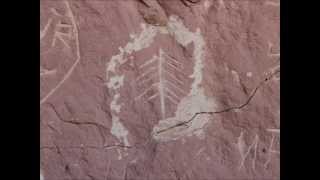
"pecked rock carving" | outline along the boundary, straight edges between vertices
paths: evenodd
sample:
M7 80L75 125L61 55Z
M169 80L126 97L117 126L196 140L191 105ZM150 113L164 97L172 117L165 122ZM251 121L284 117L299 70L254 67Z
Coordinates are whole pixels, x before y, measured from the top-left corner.
M182 64L177 60L167 54L161 49L159 51L159 56L156 55L151 59L145 62L144 64L140 65L139 69L146 69L143 74L139 75L136 81L143 84L157 77L157 81L156 81L150 85L138 96L134 99L139 99L145 97L143 96L148 96L147 99L149 101L158 97L159 97L161 109L161 115L164 120L166 116L165 110L166 112L166 103L170 102L177 105L180 100L180 96L186 94L183 88L184 82L180 80L170 71L165 67L170 67L173 71L178 73L183 74ZM148 92L154 89L156 87L156 93L148 95Z
M121 111L121 105L117 102L121 96L119 90L124 84L125 75L116 71L118 67L128 61L127 57L132 53L148 47L152 44L157 34L167 34L171 36L180 44L185 47L190 44L194 44L194 53L193 51L194 63L193 72L189 76L192 80L191 86L188 94L185 87L183 88L184 83L165 67L172 68L172 71L183 73L182 64L177 60L169 55L160 48L159 53L139 66L139 69L143 69L144 74L139 75L136 82L143 83L154 76L158 77L156 82L146 87L135 99L137 100L145 97L149 100L159 97L161 117L159 124L154 127L154 132L172 125L178 123L182 120L190 118L194 113L204 111L214 110L215 106L212 99L205 96L203 90L200 86L202 79L202 73L204 53L205 44L199 29L194 33L188 30L176 16L170 16L167 28L142 25L143 31L138 35L132 35L133 41L128 43L124 48L120 48L120 54L113 56L107 65L107 87L115 91L110 107L114 112L112 117L113 127L117 124L119 130L112 133L128 145L127 137L128 133L119 121L119 115ZM202 137L203 133L202 127L209 121L206 117L198 117L187 129L170 132L169 131L161 134L153 134L154 138L162 141L173 140L189 134L195 134ZM177 110L174 117L166 117L166 106L168 101L177 105ZM157 93L146 94L156 88ZM147 76L149 77L145 80L140 80ZM181 99L181 95L186 97ZM157 64L154 66L151 64Z
M73 72L75 68L80 61L80 51L78 35L78 31L75 19L69 3L67 0L65 0L61 3L63 3L66 11L66 13L65 17L71 21L71 24L65 24L61 22L61 20L60 19L56 25L55 24L55 29L53 34L53 38L51 44L51 48L55 47L58 39L60 42L71 51L74 51L74 62L59 80L56 84L52 86L52 88L41 92L46 92L41 95L40 105L41 105L48 100L47 99L55 93L64 83L71 75ZM52 19L50 17L48 23L42 31L40 31L40 42L45 36L49 28L52 23ZM71 48L70 43L66 42L66 38L74 41L74 46L75 47ZM42 76L44 72L41 73L41 69L40 71L40 76ZM42 68L43 69L45 67L40 67L40 69ZM67 32L63 32L66 30L67 28ZM67 60L69 59L68 57Z
M280 178L280 90L279 0L244 1L228 0L124 0L115 1L67 0L58 1L40 0L40 119L40 168L40 179L53 180L72 179L76 180L95 179L169 180L182 179L231 179L238 180L247 179L258 180L262 179L275 180Z

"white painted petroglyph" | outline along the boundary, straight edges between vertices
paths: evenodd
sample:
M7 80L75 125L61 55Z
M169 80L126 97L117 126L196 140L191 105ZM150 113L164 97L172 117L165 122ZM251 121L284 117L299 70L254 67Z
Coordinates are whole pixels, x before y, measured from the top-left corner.
M107 87L113 89L118 89L123 85L124 79L124 75L120 75L122 76L113 76L107 84Z
M159 74L159 87L158 85L160 100L162 116L164 119L165 115L165 95L164 88L165 90L164 85L165 87L164 81L165 83L163 73L164 69L163 68L164 60L162 56L163 51L160 48L160 53L158 66Z
M271 68L270 67L269 73L272 74L277 73L275 72L280 71L280 64L279 64L275 66ZM274 75L272 79L276 81L279 81L280 79L280 77L275 76Z
M63 15L57 12L58 11L54 8L50 8L50 10L54 15L62 17Z
M117 102L120 97L120 95L118 94L116 94L113 99L110 105L111 110L116 112L119 113L120 113L121 109L121 105L117 104L119 103Z
M280 134L280 129L267 129L268 132L276 133Z
M127 137L128 133L128 131L122 124L119 119L120 118L115 116L113 117L112 118L112 124L111 133L123 142L125 146L129 146L129 142Z
M53 75L56 74L57 70L56 72L56 69L50 70L46 69L41 66L40 67L40 77L43 76L49 75Z
M203 127L207 124L209 120L209 116L199 116L194 119L188 126L182 126L159 134L155 133L162 129L165 129L183 121L189 120L195 113L203 111L213 111L216 107L214 100L209 98L205 96L203 90L200 86L203 76L202 72L203 68L205 42L200 32L200 29L197 29L195 33L189 31L177 17L171 16L168 25L168 31L181 45L186 46L191 43L195 44L194 45L194 50L193 54L194 60L194 66L193 73L189 76L194 80L192 84L190 92L187 96L182 99L178 105L177 110L174 117L166 119L160 120L158 124L154 127L153 132L153 137L160 141L166 141L175 140L185 136L197 135L199 138L203 138Z
M178 85L183 83L182 81L177 79L171 72L167 72L162 66L164 62L177 71L183 71L175 66L182 63L168 56L163 60L165 54L161 49L159 55L160 56L155 56L140 66L140 68L146 67L158 61L158 68L149 68L149 71L143 71L143 74L137 77L138 80L142 80L142 82L138 81L136 83L143 83L153 77L151 76L152 72L157 71L160 76L158 82L150 85L138 96L134 99L138 99L144 96L150 89L159 88L157 93L147 97L148 100L160 97L160 101L162 105L161 109L162 117L165 117L165 100L167 99L171 102L177 105L177 110L175 116L160 120L158 125L155 126L152 133L154 138L161 141L165 141L177 139L186 136L196 135L199 137L203 137L204 133L202 132L204 125L208 123L210 117L204 116L199 116L193 121L188 124L188 128L184 127L183 129L179 128L175 130L166 132L159 134L153 133L160 129L166 128L179 122L188 120L196 113L202 111L214 111L215 107L214 101L205 96L203 88L200 86L203 76L202 72L203 68L205 42L198 28L195 33L188 30L177 16L171 16L166 27L158 27L142 24L142 32L139 34L130 34L131 41L123 47L119 48L120 53L111 57L111 60L107 63L106 72L107 84L109 84L114 76L121 76L122 74L119 69L119 66L128 61L130 54L148 47L154 42L154 39L157 34L170 34L181 46L186 46L193 42L194 46L194 50L193 54L194 60L194 67L193 72L190 76L193 80L189 94ZM113 110L112 115L113 118L119 119L120 112ZM116 88L110 88L114 91L113 100L115 95L119 93L119 89L123 85L120 85ZM187 95L179 101L178 96L179 98L178 92ZM173 80L169 81L161 76L165 74ZM112 107L116 107L117 103L112 103ZM122 139L126 134L127 133L122 133ZM149 77L145 80L143 77ZM122 142L121 138L117 138Z
M49 19L43 30L40 30L40 41L45 37L51 24L52 24L52 18L49 18Z
M241 163L240 161L239 171L244 165L245 161L248 157L251 152L253 151L254 153L252 160L252 169L255 170L256 165L255 165L257 157L257 152L259 141L259 137L260 136L256 135L251 144L252 145L246 146L244 139L244 135L242 131L239 137L238 136L237 144L239 152L241 156ZM275 154L280 154L280 152L279 150L275 150L273 149L275 138L278 134L279 137L280 133L280 129L267 129L268 132L273 133L269 147L267 151L268 151L266 163L265 161L264 166L266 169L271 160L272 155Z
M161 141L167 141L176 140L182 138L186 136L190 136L195 135L201 139L204 138L204 132L203 128L209 121L210 115L197 116L195 119L185 126L176 127L160 134L157 134L158 131L171 127L177 124L190 119L195 113L204 111L208 111L216 109L214 102L214 100L210 99L204 95L198 94L200 95L196 95L188 96L184 97L178 105L177 110L174 117L169 118L162 120L160 120L158 124L154 127L153 131L153 135L154 139Z
M268 156L267 160L264 165L264 166L266 169L271 160L272 154L280 154L280 151L276 150L273 149L274 140L276 135L280 135L280 129L267 129L267 131L273 133L272 136L272 137L268 150Z
M75 28L71 25L67 24L62 24L62 22L60 21L56 24L56 28L54 33L53 38L51 45L51 47L54 47L56 45L56 41L59 40L64 44L64 46L68 48L69 49L71 49L70 45L68 44L64 38L66 38L71 39L73 34L72 33L72 29ZM68 29L68 33L61 32L61 31L63 28L67 28Z
M202 88L198 87L202 81L202 74L204 55L204 51L205 43L203 38L200 32L200 29L197 29L195 33L189 31L184 25L180 19L179 19L175 16L171 16L168 23L168 30L169 32L181 45L186 46L191 43L193 42L194 46L194 50L193 55L195 62L193 73L189 77L194 79L191 90L190 95L195 95L199 93L202 93Z
M244 150L245 152L245 145L244 138L244 134L245 133L241 132L239 138L238 136L237 146L238 144L238 149L240 153L242 160L245 153Z
M257 153L258 144L259 140L259 136L257 134L255 137L251 145L246 149L246 144L245 144L243 132L241 132L240 136L238 138L238 147L241 157L241 162L239 167L239 171L244 165L245 161L253 148L254 154L252 161L252 167L254 171L255 169L255 165Z
M280 52L278 53L274 53L272 52L273 44L274 43L268 42L268 56L271 57L280 57Z
M148 92L156 89L156 92L152 94L148 98L149 101L159 96L160 102L161 116L164 120L166 116L166 108L167 100L174 104L178 104L180 97L175 91L184 92L182 88L175 84L183 85L184 83L180 80L176 78L176 76L166 69L165 66L169 66L179 72L183 71L182 67L181 69L182 64L173 58L168 55L160 48L159 52L159 56L155 56L149 60L148 60L138 68L145 72L137 78L137 82L143 84L154 78L155 75L157 75L157 82L152 84L134 99L136 100L140 99L145 96ZM166 79L167 76L173 80ZM144 77L147 80L143 80Z
M195 113L203 111L214 111L215 107L214 100L205 96L203 89L200 85L202 81L203 75L202 71L203 69L204 54L205 42L198 28L195 33L189 31L177 17L173 16L169 18L168 27L168 31L181 45L186 46L191 43L195 44L194 45L194 50L193 54L194 60L194 67L193 72L190 76L193 80L189 94L180 101L177 107L177 110L174 117L169 118L160 120L158 124L154 127L153 132L153 137L157 140L161 141L165 141L176 140L185 136L190 136L195 135L199 137L199 138L203 138L204 133L203 128L208 122L210 117L206 115L197 117L191 122L186 126L182 126L174 128L160 134L157 134L158 131L171 127L177 124L190 119Z
M60 88L65 81L69 78L80 61L81 58L80 53L79 40L78 29L76 23L75 18L72 12L69 2L66 0L64 2L66 6L67 10L67 15L70 19L72 23L73 29L73 34L75 39L76 49L76 59L74 63L63 77L61 81L52 89L51 89L47 95L40 100L40 105L41 105L51 96Z

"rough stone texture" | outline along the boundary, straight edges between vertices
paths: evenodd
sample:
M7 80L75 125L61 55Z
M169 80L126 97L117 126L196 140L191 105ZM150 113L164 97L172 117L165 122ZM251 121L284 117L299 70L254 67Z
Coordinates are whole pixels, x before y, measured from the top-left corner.
M206 180L279 179L280 171L280 55L279 42L280 2L276 0L41 0L41 18L40 31L41 59L40 74L41 92L40 96L41 170L41 178L45 180L120 180L124 179L145 180L173 180L177 179Z

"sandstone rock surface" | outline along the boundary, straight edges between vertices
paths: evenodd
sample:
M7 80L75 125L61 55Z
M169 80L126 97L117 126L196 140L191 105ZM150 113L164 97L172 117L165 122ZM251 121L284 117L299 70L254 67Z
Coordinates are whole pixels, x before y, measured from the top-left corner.
M40 0L40 36L41 56L40 69L40 153L41 179L48 180L150 180L174 180L178 179L207 180L280 179L280 173L280 26L280 0L71 0Z

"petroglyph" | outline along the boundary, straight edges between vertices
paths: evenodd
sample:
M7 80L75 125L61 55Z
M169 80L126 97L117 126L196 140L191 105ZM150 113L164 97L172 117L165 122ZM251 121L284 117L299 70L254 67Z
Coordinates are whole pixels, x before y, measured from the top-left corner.
M193 80L189 94L182 99L177 106L177 110L174 117L171 117L166 119L160 120L158 124L154 128L152 134L153 134L153 138L159 141L165 141L176 140L181 138L185 136L190 136L195 135L200 138L204 138L204 131L203 127L208 123L210 117L206 115L197 117L191 122L187 125L172 129L168 129L168 127L172 127L173 125L177 124L186 119L190 119L194 114L198 112L212 110L217 109L213 98L206 97L204 94L203 89L200 85L202 81L203 77L202 71L204 66L203 64L204 58L204 52L205 45L204 40L198 28L196 32L192 32L187 29L180 20L174 19L175 21L168 23L168 28L170 33L181 45L186 46L191 43L195 44L194 45L194 53L193 51L194 62L193 73L189 77Z
M71 39L73 34L72 33L73 26L68 24L65 24L60 21L59 21L56 26L54 36L53 34L53 38L52 42L51 47L54 47L56 45L56 41L59 40L69 49L71 49L70 45L68 44L64 38L66 38ZM62 31L65 30L66 28L68 32L66 33Z
M43 29L44 30L40 30L40 41L46 36L49 28L52 23L52 18L49 18L48 22L47 23Z
M123 142L125 146L129 146L128 137L127 139L128 131L122 124L119 120L119 117L115 117L113 118L112 119L112 124L111 133Z
M76 23L75 18L72 12L69 2L66 0L64 1L67 11L67 17L71 20L72 32L69 33L73 35L75 42L75 46L76 56L75 61L70 68L62 78L57 84L57 85L48 92L40 101L40 105L41 105L48 100L47 99L55 93L64 83L71 75L76 67L80 61L81 56L80 55L79 39L78 30ZM59 35L61 36L59 37L66 35L63 33ZM64 27L65 25L62 24L61 26ZM69 26L69 25L67 26L68 28ZM68 46L70 47L69 44ZM65 35L62 35L63 34Z
M50 8L50 11L55 15L60 17L64 16L62 14L58 13L56 9L54 8Z
M203 76L202 72L203 66L205 44L199 28L194 32L189 31L178 17L174 15L170 17L166 26L153 26L142 24L142 32L139 34L130 34L131 40L123 47L119 48L120 53L116 55L112 56L106 67L106 85L111 84L115 77L119 77L124 75L121 71L120 66L130 60L130 55L134 52L139 51L148 47L154 42L154 38L159 34L171 35L179 44L185 47L193 42L194 47L193 58L194 65L192 74L187 77L192 80L190 92L186 92L185 88L182 88L183 82L172 73L166 70L163 66L170 67L177 72L182 72L181 63L167 54L160 48L159 55L152 58L138 67L144 69L142 75L138 76L135 81L143 84L147 81L157 77L157 82L149 85L134 99L136 100L144 98L149 101L159 97L161 106L160 109L162 118L154 128L152 134L155 139L162 141L174 140L187 135L196 135L203 138L202 127L208 122L209 116L199 116L188 126L189 128L181 130L167 131L164 133L156 133L160 130L190 117L196 112L203 111L214 110L215 105L213 100L205 96L203 90L200 86ZM174 116L164 119L166 116L166 100L173 104L177 104L177 110ZM113 93L113 99L118 98L119 92L123 84L117 82L118 86L108 86ZM118 111L112 110L112 118L119 120L121 110ZM121 108L121 103L112 101L110 106ZM147 96L146 92L156 88L157 92ZM120 142L125 138L118 138Z
M280 134L280 129L267 129L268 132L276 133Z
M167 100L174 104L178 104L182 95L188 94L183 90L184 83L176 77L174 73L168 70L167 67L168 66L176 72L182 74L183 69L181 63L176 59L171 57L167 54L161 49L159 51L159 56L155 56L151 59L140 65L139 69L145 72L137 77L137 82L144 84L150 80L157 78L157 81L149 86L138 96L134 99L139 99L143 97L147 97L148 102L149 101L159 96L160 102L162 119L165 119L166 115L166 108ZM156 87L156 93L148 94L149 91L153 91Z
M278 150L273 149L275 137L278 136L280 136L280 129L267 129L267 131L272 133L272 137L269 148L268 149L268 156L267 160L264 165L264 166L266 169L271 160L272 155L275 154L280 154L280 151Z
M111 60L107 63L106 68L106 77L107 81L106 84L111 92L113 92L112 102L111 100L110 106L112 117L112 124L111 133L122 143L126 143L129 147L129 142L127 137L129 133L120 121L119 115L121 111L121 105L118 101L120 98L120 94L119 89L125 84L123 84L125 76L119 71L119 66L131 59L125 57L135 51L139 51L140 50L148 47L153 41L153 39L157 33L157 29L152 26L148 27L144 24L142 24L142 31L139 35L131 34L130 37L133 41L128 43L124 48L120 47L119 48L120 53L116 55L112 56ZM119 158L122 158L120 150L118 150Z
M239 152L241 156L241 160L239 168L239 170L244 167L244 164L246 160L252 152L254 153L252 159L252 169L255 170L256 164L258 144L259 144L259 137L260 136L256 135L251 144L252 145L246 146L246 144L244 138L244 134L242 131L239 137L238 136L237 144ZM280 135L280 129L267 129L268 132L272 133L272 136L269 147L267 151L267 153L268 151L266 163L265 161L264 166L266 168L270 162L273 154L280 154L280 151L274 149L275 139L275 137Z
M266 73L274 74L275 72L279 72L280 70L280 64L277 65L269 69L269 72ZM279 81L280 80L280 76L281 75L272 77L272 80Z
M241 156L241 160L239 168L239 171L244 165L245 161L248 157L252 151L252 149L254 153L252 161L252 167L254 171L255 169L255 164L257 155L257 151L259 139L258 135L256 135L251 145L246 149L246 144L244 139L244 135L242 131L240 135L238 138L238 148Z
M280 52L278 53L274 53L273 50L273 45L274 47L273 43L269 42L268 43L268 56L271 57L280 57Z
M41 66L40 67L40 77L43 76L49 75L53 75L56 74L57 70L56 72L56 69L50 70L46 69Z

